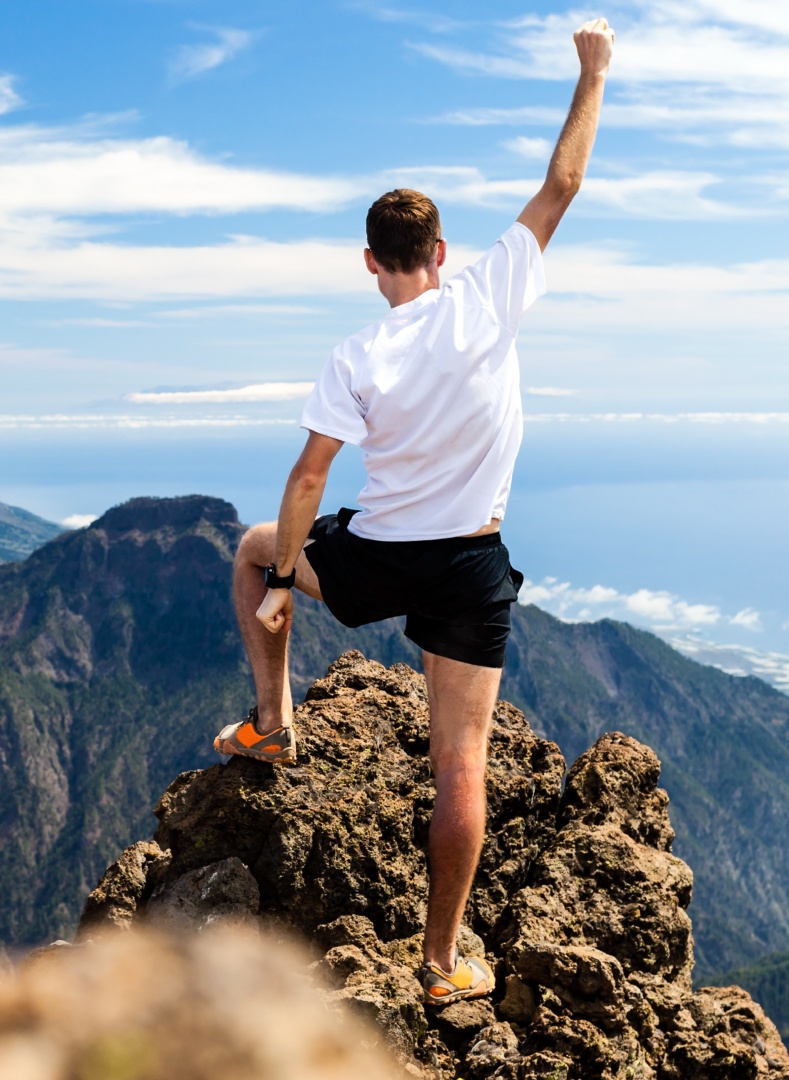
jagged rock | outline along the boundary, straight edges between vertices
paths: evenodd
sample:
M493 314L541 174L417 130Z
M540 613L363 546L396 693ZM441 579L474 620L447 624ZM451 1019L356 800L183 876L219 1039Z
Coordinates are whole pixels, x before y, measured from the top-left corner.
M59 939L49 944L38 947L29 951L23 959L21 967L26 970L42 964L46 965L55 957L59 956L62 952L71 950L75 947L71 943L63 939Z
M298 766L282 770L241 757L207 771L184 774L167 790L156 810L161 822L155 838L172 856L160 879L168 883L181 874L233 854L249 866L261 889L261 911L290 920L307 933L347 913L370 917L381 940L414 936L424 924L427 888L425 850L434 793L428 764L428 712L424 679L402 664L389 669L348 652L313 686L295 715L300 737ZM485 937L501 913L515 884L524 882L529 866L551 834L558 804L564 763L556 746L536 738L520 712L501 702L491 740L489 817L490 827L468 915L470 926Z
M111 864L102 876L97 886L87 899L77 933L77 941L99 937L103 932L130 928L147 885L152 862L170 860L156 843L141 841L128 848L115 863Z
M184 874L171 885L162 885L155 889L146 907L146 921L167 930L174 930L194 928L201 929L218 923L257 926L260 903L260 893L257 883L247 867L235 856Z
M581 1016L607 1027L620 1028L625 1024L625 982L622 967L615 958L592 948L538 943L533 945L523 944L510 952L509 961L523 979L530 979L553 990L566 1008L576 1016Z
M523 1025L529 1022L533 1016L539 1003L537 994L533 986L526 984L518 975L510 974L505 977L505 995L499 1006L499 1013L507 1020Z
M295 717L300 739L298 766L283 769L242 758L176 778L158 804L157 848L129 848L90 898L81 933L106 923L129 926L168 910L198 927L209 918L214 899L202 894L220 865L240 874L245 887L217 890L217 901L304 932L316 953L312 973L328 982L328 1001L349 1004L372 1020L408 1075L430 1080L483 1080L731 1080L759 1076L789 1080L789 1058L773 1027L743 990L691 991L693 947L687 908L693 887L690 869L670 852L673 836L654 752L617 732L603 736L574 764L561 795L564 762L556 746L535 736L522 714L506 702L497 705L491 739L487 836L460 943L464 952L486 951L497 972L498 988L491 997L426 1011L413 973L421 961L421 930L425 914L427 830L434 797L427 760L428 714L424 680L402 664L386 669L354 652L344 654L311 689Z
M693 1028L670 1039L660 1080L684 1080L687 1076L697 1080L750 1080L757 1077L789 1077L789 1064L786 1050L775 1027L745 991L736 987L703 989L694 994L687 1007L693 1021Z
M520 1075L520 1065L521 1057L518 1037L508 1023L496 1022L479 1030L466 1055L466 1069L469 1077L475 1080L488 1080L493 1077L503 1080L516 1080Z
M525 1080L568 1080L572 1065L571 1061L556 1054L541 1052L529 1055L523 1060L521 1076Z
M431 1020L445 1045L461 1057L465 1057L465 1053L481 1029L495 1022L496 1018L493 1002L488 998L476 1000L461 1000L439 1009L432 1010Z
M510 967L517 971L519 950L530 950L534 943L594 948L615 957L629 979L632 973L654 974L689 993L691 988L692 952L691 924L685 910L691 898L692 875L688 867L668 851L672 836L665 795L655 789L660 766L653 752L630 738L616 733L604 736L575 763L568 776L553 842L546 847L533 867L529 886L515 895L502 923L500 938L508 954Z

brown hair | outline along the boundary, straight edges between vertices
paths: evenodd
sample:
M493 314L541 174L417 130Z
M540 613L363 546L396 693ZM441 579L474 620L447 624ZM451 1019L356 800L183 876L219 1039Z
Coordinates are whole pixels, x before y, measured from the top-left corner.
M410 273L420 267L428 265L435 256L437 244L441 237L441 225L438 211L431 199L417 191L406 189L396 189L383 195L373 203L368 212L366 221L367 243L377 262L390 272Z

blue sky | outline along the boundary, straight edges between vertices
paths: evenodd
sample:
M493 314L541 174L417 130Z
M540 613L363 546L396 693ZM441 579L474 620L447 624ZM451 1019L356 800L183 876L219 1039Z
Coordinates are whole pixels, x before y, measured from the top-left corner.
M382 302L361 261L364 212L375 195L397 184L423 188L440 203L452 272L490 244L538 188L568 104L577 70L571 32L584 19L604 13L617 31L617 45L595 154L584 188L546 253L549 293L526 318L521 339L526 436L505 534L540 603L566 617L620 616L669 633L789 653L789 574L785 555L789 512L789 392L788 388L789 34L781 7L770 0L638 0L595 8L500 1L491 20L465 0L419 7L331 1L278 5L208 0L32 0L0 7L0 499L57 520L95 514L128 495L208 491L234 500L245 520L274 516L282 482L300 443L297 421L305 392L334 342L383 312ZM360 465L349 447L338 464L327 499L352 502Z

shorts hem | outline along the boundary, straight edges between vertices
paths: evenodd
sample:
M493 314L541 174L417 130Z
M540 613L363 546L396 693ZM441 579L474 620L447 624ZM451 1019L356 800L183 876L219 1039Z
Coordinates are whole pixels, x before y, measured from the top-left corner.
M420 635L404 630L404 635L421 649L438 656L476 666L502 670L505 665L505 653L500 656L479 656L479 650L467 649L454 643L429 641L425 638L420 640Z

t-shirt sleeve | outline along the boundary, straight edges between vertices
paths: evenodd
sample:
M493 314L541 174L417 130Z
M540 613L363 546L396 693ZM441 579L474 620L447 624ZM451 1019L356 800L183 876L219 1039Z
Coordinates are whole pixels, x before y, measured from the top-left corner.
M516 221L478 261L465 269L458 277L465 277L481 302L492 309L498 322L515 334L523 314L546 290L542 253L535 237L526 226Z
M352 366L339 350L335 350L330 356L308 398L302 414L301 427L357 446L366 435L365 408L351 389Z

